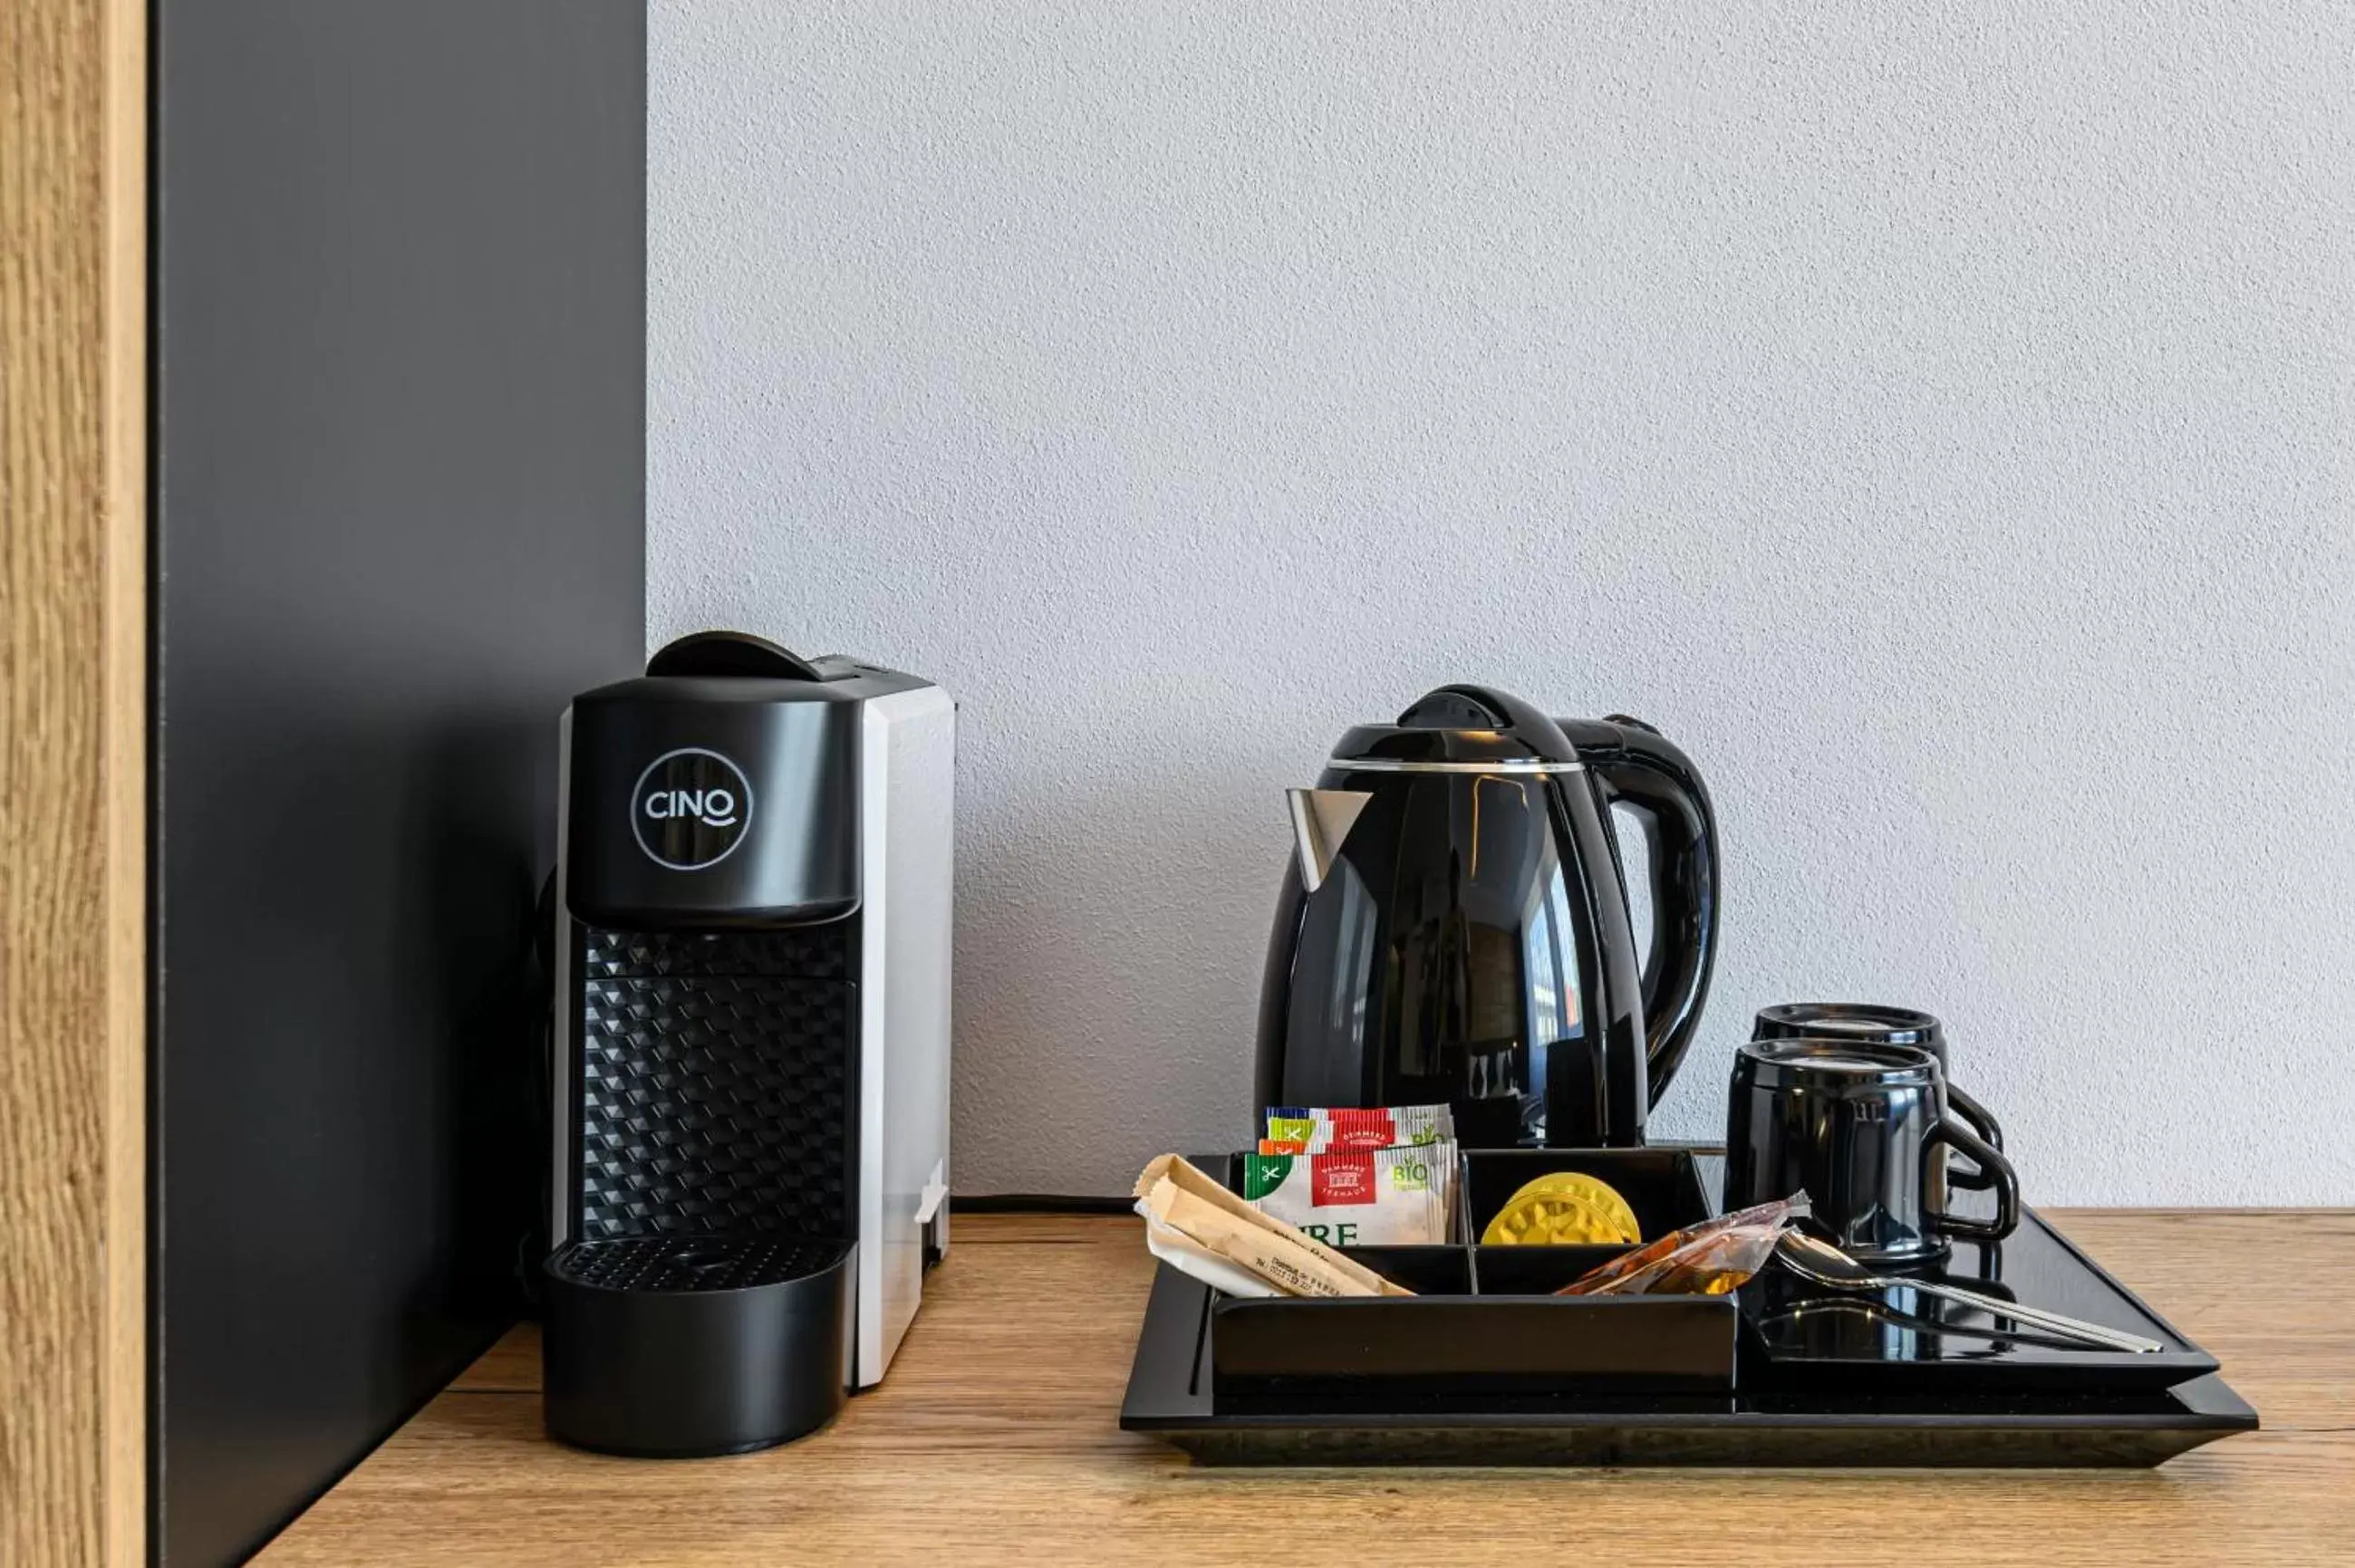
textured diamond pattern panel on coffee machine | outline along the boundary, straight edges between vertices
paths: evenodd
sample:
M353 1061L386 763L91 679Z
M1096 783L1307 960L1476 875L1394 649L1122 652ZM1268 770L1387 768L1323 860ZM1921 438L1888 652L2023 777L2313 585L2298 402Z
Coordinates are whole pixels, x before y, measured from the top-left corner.
M833 1266L851 1246L847 1241L766 1237L721 1239L683 1234L574 1244L558 1255L553 1266L565 1277L606 1288L622 1290L712 1291L758 1287L806 1277Z
M841 981L791 978L639 975L588 980L582 991L581 1229L585 1240L682 1232L847 1236L846 1178L850 1166L847 1098L856 988Z

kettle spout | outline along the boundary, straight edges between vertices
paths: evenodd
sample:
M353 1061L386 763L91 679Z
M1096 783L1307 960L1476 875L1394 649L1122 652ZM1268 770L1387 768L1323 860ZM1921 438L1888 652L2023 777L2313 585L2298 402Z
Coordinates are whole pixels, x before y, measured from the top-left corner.
M1346 789L1291 789L1287 792L1304 890L1313 895L1323 885L1349 830L1372 798L1369 792Z

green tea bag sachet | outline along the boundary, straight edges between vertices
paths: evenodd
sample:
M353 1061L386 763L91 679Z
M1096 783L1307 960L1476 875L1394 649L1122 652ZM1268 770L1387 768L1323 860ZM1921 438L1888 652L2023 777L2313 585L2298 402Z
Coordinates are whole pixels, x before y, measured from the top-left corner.
M1404 1144L1430 1144L1452 1139L1455 1131L1449 1106L1438 1105L1367 1107L1270 1107L1264 1113L1264 1141L1274 1146L1262 1152L1322 1152L1329 1149L1378 1149Z
M1370 1150L1336 1150L1316 1154L1257 1153L1245 1156L1243 1196L1255 1209L1293 1225L1324 1244L1334 1246L1443 1245L1449 1241L1456 1147L1449 1141Z

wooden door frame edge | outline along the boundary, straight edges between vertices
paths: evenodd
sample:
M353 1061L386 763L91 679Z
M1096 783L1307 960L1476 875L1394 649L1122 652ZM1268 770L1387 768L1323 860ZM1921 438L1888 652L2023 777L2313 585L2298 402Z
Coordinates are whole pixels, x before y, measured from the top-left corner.
M104 1298L101 1305L101 1559L111 1568L135 1568L151 1561L149 1414L151 1406L148 1148L151 1094L150 954L151 588L150 470L151 256L150 0L102 0L104 302L102 418L105 423L103 811L105 845Z
M0 214L4 214L0 350L0 749L7 794L0 802L0 1298L8 1345L0 1353L0 1556L11 1563L138 1565L150 1560L148 1210L150 922L150 11L148 0L8 0L0 19Z

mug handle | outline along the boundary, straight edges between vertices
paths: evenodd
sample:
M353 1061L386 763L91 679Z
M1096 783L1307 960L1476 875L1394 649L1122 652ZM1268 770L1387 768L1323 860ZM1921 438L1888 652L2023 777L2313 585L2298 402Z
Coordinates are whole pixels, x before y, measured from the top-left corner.
M2002 1131L1994 1116L1980 1103L1949 1081L1944 1086L1947 1102L1951 1110L1988 1146L2000 1153L2003 1146ZM1950 1168L1947 1180L1950 1187L1983 1192L1997 1185L1997 1180L1984 1166L1958 1172Z
M2007 1158L1949 1110L1931 1129L1930 1143L1943 1143L1971 1160L1997 1192L1997 1217L1992 1223L1957 1217L1941 1211L1931 1214L1938 1228L1948 1234L1987 1241L2001 1241L2019 1226L2020 1202L2016 1172Z

